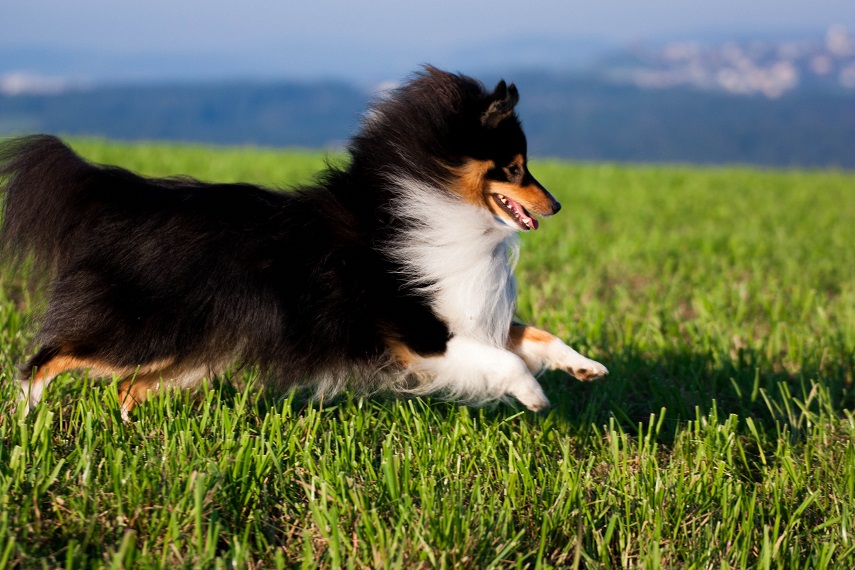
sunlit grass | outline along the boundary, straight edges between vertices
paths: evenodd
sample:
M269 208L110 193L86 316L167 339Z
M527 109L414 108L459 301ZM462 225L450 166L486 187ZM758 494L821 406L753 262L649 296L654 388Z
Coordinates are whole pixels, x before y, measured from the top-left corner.
M246 182L276 187L287 186L311 182L314 176L325 167L325 162L340 163L342 155L297 149L281 150L248 146L244 147L216 147L186 144L139 144L93 139L74 141L74 148L92 161L103 164L117 164L148 176L163 176L190 175L207 181L226 182Z
M52 385L43 404L26 420L14 411L14 364L25 354L34 329L24 323L33 304L16 277L3 275L0 404L0 567L222 567L487 568L491 567L852 568L855 557L855 391L855 176L847 173L534 163L531 169L565 207L524 240L519 266L521 317L553 331L612 370L608 380L586 385L553 373L542 378L553 408L538 415L503 405L479 410L431 401L348 396L333 402L305 404L301 398L258 393L252 373L220 380L201 394L162 392L134 412L132 423L121 423L114 384L93 383L83 375L65 375ZM74 146L94 161L121 164L151 175L185 174L216 181L244 180L278 186L309 181L325 160L321 154L268 150L120 144L80 141Z

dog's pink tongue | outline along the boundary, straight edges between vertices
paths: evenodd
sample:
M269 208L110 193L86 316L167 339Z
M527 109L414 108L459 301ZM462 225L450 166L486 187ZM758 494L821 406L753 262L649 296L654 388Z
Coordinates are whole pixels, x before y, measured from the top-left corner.
M538 221L535 217L532 216L528 218L528 224L531 228L533 230L537 230L539 226L539 222Z
M528 213L522 205L506 197L507 200L519 220L531 229L535 231L538 227L538 220L534 217L528 214Z

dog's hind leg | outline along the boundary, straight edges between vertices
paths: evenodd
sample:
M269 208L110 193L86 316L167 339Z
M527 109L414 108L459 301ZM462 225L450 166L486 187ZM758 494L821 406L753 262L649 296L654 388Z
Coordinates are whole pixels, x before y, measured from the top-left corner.
M154 368L150 366L135 373L123 380L119 386L119 395L118 399L121 406L121 413L123 420L128 421L131 410L146 399L150 392L166 387L174 387L187 389L197 387L204 377L212 377L220 370L201 365L173 364L165 362L162 367Z
M41 399L42 395L53 376L45 378L47 371L43 366L48 363L58 354L59 350L54 347L42 347L28 362L22 369L22 378L20 382L19 402L19 406L25 406L24 411L25 415L29 413Z
M127 378L119 386L119 401L122 405L122 414L125 418L134 404L143 400L148 390L157 388L162 376L182 387L188 387L204 374L187 367L178 367L173 364L173 358L155 361L139 366L113 365L101 360L75 355L69 351L53 346L46 346L39 350L23 369L24 378L21 382L21 405L25 405L25 415L34 409L40 401L50 382L59 374L73 370L89 370L92 376L101 378L115 376Z
M533 373L537 373L544 369L553 370L562 370L581 380L594 380L608 374L608 370L603 365L580 354L553 335L535 327L515 323L511 326L508 344L508 348L522 359Z
M82 369L91 369L98 375L108 375L112 372L122 370L107 366L103 363L94 360L76 356L56 346L44 346L28 362L23 369L23 377L20 396L21 404L26 406L25 415L37 406L51 381L60 374L71 370Z
M162 380L162 371L143 374L135 374L125 379L119 384L118 391L118 400L121 406L121 415L124 421L128 422L130 412L136 405L142 403L147 397L149 391L155 391L160 388Z

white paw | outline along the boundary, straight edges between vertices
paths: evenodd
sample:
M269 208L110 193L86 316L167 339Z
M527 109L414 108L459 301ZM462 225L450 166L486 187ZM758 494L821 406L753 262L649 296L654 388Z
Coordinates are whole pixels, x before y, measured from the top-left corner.
M19 408L23 407L25 416L36 407L40 400L44 387L44 382L38 382L34 384L28 380L21 380L19 386L20 390L17 396L17 401Z
M565 344L559 341L552 346L552 354L554 361L554 368L564 370L576 378L583 381L591 381L602 377L608 374L608 370L605 366L598 362L588 358L580 354Z
M576 363L573 367L564 369L576 378L583 381L589 381L598 379L608 374L608 369L603 365L596 361L582 357L585 362L580 363Z
M508 393L515 398L528 409L535 412L539 411L549 406L549 401L546 397L541 387L535 378L528 373L512 383L508 389Z

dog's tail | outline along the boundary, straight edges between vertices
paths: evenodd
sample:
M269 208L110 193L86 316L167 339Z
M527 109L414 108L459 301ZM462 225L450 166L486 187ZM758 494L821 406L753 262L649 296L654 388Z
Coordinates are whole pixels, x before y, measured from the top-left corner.
M5 195L0 234L0 253L11 262L20 262L32 255L39 269L56 269L58 261L67 257L67 249L76 242L76 234L84 229L92 214L91 187L102 170L85 161L55 136L33 135L5 141L0 146L0 187Z

